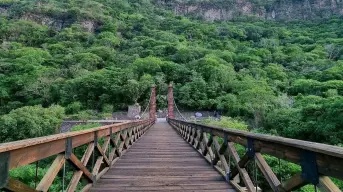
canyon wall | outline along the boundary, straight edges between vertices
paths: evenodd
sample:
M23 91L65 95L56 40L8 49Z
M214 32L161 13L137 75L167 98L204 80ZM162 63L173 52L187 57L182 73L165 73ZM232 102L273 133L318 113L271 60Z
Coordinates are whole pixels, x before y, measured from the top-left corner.
M159 5L167 7L173 10L175 14L195 17L204 19L208 21L223 20L233 20L245 16L252 16L264 19L273 20L299 20L297 19L305 20L325 18L343 15L343 0L155 0L154 2Z

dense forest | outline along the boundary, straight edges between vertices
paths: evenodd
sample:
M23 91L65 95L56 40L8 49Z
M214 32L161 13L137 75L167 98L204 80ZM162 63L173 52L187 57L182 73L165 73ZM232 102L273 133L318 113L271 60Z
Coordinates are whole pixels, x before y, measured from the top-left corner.
M148 103L151 85L156 84L158 91L158 109L167 107L166 95L168 82L173 82L176 104L184 110L221 110L233 124L242 121L249 126L245 129L263 133L336 145L343 145L343 28L343 18L338 17L322 20L277 22L262 20L252 17L243 17L235 21L206 22L175 15L169 10L145 0L0 0L0 142L4 142L51 134L56 132L61 121L65 118L90 118L96 114L97 118L102 118L114 111L126 110L127 105L138 102L143 106Z
M32 0L28 1L2 0L0 4L1 9L0 30L1 45L0 58L0 111L1 115L0 128L2 141L13 140L9 135L12 129L24 129L24 127L40 126L39 118L54 114L50 123L51 130L28 130L32 136L48 134L57 127L56 118L63 118L63 113L75 117L88 115L91 110L102 111L106 113L127 108L128 104L139 102L142 106L148 102L150 85L157 84L159 109L166 107L166 87L169 82L174 82L176 103L185 110L223 110L225 115L240 118L248 122L251 128L257 128L261 131L289 137L333 144L343 144L343 96L343 41L342 18L333 18L326 20L278 22L265 21L246 17L234 22L221 22L209 23L179 16L148 1L124 0L120 1L100 0L87 1L67 0L62 1L46 0ZM24 134L13 139L23 139Z

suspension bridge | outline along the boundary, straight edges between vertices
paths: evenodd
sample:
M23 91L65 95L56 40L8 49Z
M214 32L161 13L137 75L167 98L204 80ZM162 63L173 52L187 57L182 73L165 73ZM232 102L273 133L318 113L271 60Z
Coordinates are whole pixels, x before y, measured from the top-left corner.
M9 191L27 192L48 191L57 176L62 177L62 187L60 191L152 191L268 191L294 191L306 185L313 186L313 191L341 191L332 180L343 180L343 148L322 144L267 135L251 133L227 128L220 128L189 122L183 118L175 119L174 108L178 111L173 96L173 88L171 84L168 88L168 116L166 120L156 118L156 87L152 87L149 105L149 115L142 114L143 119L118 123L81 131L65 133L13 142L0 144L0 190ZM47 158L54 158L44 177L37 181L35 187L11 177L10 171L23 166L36 163ZM270 157L300 165L299 171L289 176L286 180L282 180L280 175L275 174L273 169L265 159ZM279 163L278 169L288 169ZM73 176L67 177L69 170ZM262 181L268 185L262 187ZM73 167L66 170L66 165Z

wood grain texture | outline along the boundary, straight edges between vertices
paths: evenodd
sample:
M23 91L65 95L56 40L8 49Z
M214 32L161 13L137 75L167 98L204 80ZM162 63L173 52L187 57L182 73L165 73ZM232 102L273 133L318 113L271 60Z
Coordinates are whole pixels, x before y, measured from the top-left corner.
M279 180L272 170L263 157L262 154L258 153L255 154L255 159L258 166L264 176L272 189L274 190L272 191L277 191L278 188L281 184Z
M67 189L67 192L71 192L75 191L80 180L83 174L84 173L80 170L76 170L78 171L75 171ZM87 148L81 160L82 164L85 166L86 166L91 156L93 151L94 151L94 144L93 142L89 144L88 144Z
M76 156L72 153L69 159L68 160L75 168L82 171L84 176L91 182L93 182L92 179L92 175L88 170Z
M209 165L203 157L186 142L182 138L177 132L166 123L157 123L141 138L133 145L119 159L97 182L89 191L97 191L235 191L230 184L227 183L222 176Z
M111 129L113 133L130 128L139 124L149 124L149 121L132 121L130 122L120 123L87 130L59 134L43 137L12 142L0 144L0 153L9 151L11 160L10 163L10 169L13 169L17 167L26 165L51 156L64 152L66 139L68 137L72 138L72 147L75 148L88 143L92 142L94 139L94 132L97 132L99 138L109 135L109 130Z
M48 170L40 182L37 186L36 189L37 191L41 191L45 192L48 191L49 188L60 170L64 164L65 162L65 158L63 154L61 154L57 156Z
M300 164L301 159L301 155L304 150L313 152L316 154L316 158L318 169L319 174L337 178L343 180L343 163L341 163L343 160L343 148L341 147L299 140L267 135L260 134L248 132L227 128L220 128L212 126L208 126L190 122L181 121L179 120L169 119L170 123L178 126L195 127L205 132L210 133L214 135L222 138L226 135L229 137L231 142L242 145L247 147L247 142L248 138L253 139L254 141L254 150L263 154L267 154L293 163Z
M317 186L320 190L322 192L341 192L341 191L332 181L329 177L325 176L321 176L319 179L319 184Z
M20 192L38 192L38 191L21 182L10 177L9 178L7 185L3 188L9 191Z

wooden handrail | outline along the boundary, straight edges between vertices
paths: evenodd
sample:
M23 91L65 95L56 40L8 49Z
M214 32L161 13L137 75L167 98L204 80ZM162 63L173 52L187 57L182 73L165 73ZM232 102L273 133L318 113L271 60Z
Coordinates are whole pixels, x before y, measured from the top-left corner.
M142 121L133 121L103 126L96 128L86 130L52 135L48 136L0 144L0 189L4 188L11 191L47 191L61 167L67 161L73 165L76 169L67 191L74 191L82 175L91 183L95 182L100 176L106 172L109 168L121 155L126 150L151 127L155 120L144 120ZM17 180L9 177L9 171L18 167L27 165L34 162L44 159L53 155L57 155L55 160L44 177L35 190ZM80 161L73 153L73 149L83 145L89 145ZM97 162L92 169L92 174L86 167L88 162L93 153L93 159L98 153ZM104 143L102 147L97 141L104 137ZM88 184L85 188L89 188ZM106 155L107 150L109 154Z
M72 132L62 133L46 136L33 138L22 140L4 143L0 143L0 153L3 152L9 151L21 148L49 142L66 138L85 134L97 131L100 131L111 128L120 128L125 129L125 127L128 127L136 123L139 123L139 121L133 122L128 121L128 122L114 124L102 126L100 127L84 130Z
M245 188L249 191L254 187L245 169L247 162L252 159L255 159L258 166L268 182L272 190L276 191L289 191L294 190L308 183L313 183L325 191L340 191L327 176L343 180L343 148L324 144L299 140L267 135L253 133L226 128L222 128L195 123L172 119L168 119L169 124L173 127L188 141L197 149L202 148L199 152L201 152L209 162L215 165L220 161L224 168L217 167L230 182L240 190L237 183L232 180L238 173L245 184ZM302 173L300 179L291 178L288 182L281 183L263 158L262 154L268 155L294 163L301 165L302 169ZM224 153L232 156L236 166L231 170L225 162ZM239 157L238 153L234 147L234 143L246 147L247 152L243 157ZM217 143L217 137L221 138L225 141L222 146ZM304 175L304 174L315 174L310 178ZM200 135L209 136L211 137L203 139ZM208 156L208 151L213 154ZM314 171L311 173L307 173L307 171Z

